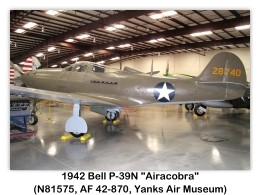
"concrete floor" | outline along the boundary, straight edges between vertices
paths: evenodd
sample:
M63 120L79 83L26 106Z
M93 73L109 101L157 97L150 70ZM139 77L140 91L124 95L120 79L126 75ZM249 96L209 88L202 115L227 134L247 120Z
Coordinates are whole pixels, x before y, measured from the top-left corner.
M120 117L122 123L118 126L105 126L100 122L104 119L102 116L89 111L87 107L83 107L82 114L87 121L92 138L84 143L80 143L79 139L74 138L65 142L61 141L60 137L64 132L64 125L66 120L71 114L71 105L55 104L50 110L50 115L48 112L48 107L42 103L38 106L38 113L39 121L37 125L29 128L38 130L35 138L19 140L11 140L10 147L10 170L105 170L110 171L114 170L123 171L143 170L160 171L166 170L170 171L179 170L250 170L250 115L249 111L243 109L239 111L233 110L229 113L223 113L221 109L210 109L206 118L200 117L196 119L192 113L188 113L183 106L176 105L170 106L152 106L124 109ZM205 138L214 139L220 139L220 142L205 141Z

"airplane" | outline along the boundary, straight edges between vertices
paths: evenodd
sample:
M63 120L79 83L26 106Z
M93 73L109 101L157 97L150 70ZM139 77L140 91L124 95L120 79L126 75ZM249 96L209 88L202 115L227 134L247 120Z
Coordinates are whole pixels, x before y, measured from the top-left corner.
M228 52L222 52L215 55L198 77L187 79L177 79L154 77L145 73L119 70L95 63L84 61L80 61L62 69L33 69L32 71L24 73L18 66L14 66L15 70L21 74L20 79L27 87L14 86L10 86L10 92L24 96L41 99L46 99L65 102L69 102L73 104L73 113L71 117L67 119L65 126L65 131L76 137L80 137L87 133L88 129L87 123L80 115L80 105L84 104L90 106L91 111L104 115L108 121L114 121L118 119L122 107L129 106L141 106L155 104L165 105L174 104L197 103L230 100L242 97L248 88L247 83L245 68L239 57L232 53Z

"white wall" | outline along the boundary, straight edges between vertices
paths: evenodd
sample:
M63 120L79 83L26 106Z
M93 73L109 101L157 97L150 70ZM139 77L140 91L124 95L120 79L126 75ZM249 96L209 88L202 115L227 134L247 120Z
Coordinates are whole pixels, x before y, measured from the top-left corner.
M213 56L223 50L217 50L213 51L209 51L205 53L205 56L193 53L173 54L148 57L140 58L132 60L122 61L122 67L127 66L143 72L150 72L152 60L153 60L153 71L160 70L159 76L164 74L166 70L167 62L169 59L169 73L173 74L174 73L179 73L191 75L196 77L202 71ZM225 50L226 51L231 52L239 56L245 67L247 75L247 79L250 83L251 77L250 70L251 72L250 63L250 48L240 48L236 49ZM118 68L120 67L120 63L118 62L109 66Z

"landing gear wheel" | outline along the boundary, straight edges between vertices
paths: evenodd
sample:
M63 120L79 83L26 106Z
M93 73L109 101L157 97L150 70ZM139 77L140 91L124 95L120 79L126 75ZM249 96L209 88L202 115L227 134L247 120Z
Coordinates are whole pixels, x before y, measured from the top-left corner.
M38 120L38 119L37 115L33 114L32 113L29 117L29 119L28 123L31 125L33 125L37 124Z
M185 106L186 110L190 111L193 110L194 106L194 104L192 103L188 104L185 104Z
M105 117L108 121L115 121L117 118L118 115L119 117L119 113L109 112L108 111Z
M73 137L78 138L84 135L84 133L76 133L70 132L70 133Z
M202 105L198 104L200 105L195 106L194 111L195 114L199 116L201 116L205 115L206 111L204 110L206 110L206 106Z
M117 110L116 112L116 119L118 119L120 115L120 114Z

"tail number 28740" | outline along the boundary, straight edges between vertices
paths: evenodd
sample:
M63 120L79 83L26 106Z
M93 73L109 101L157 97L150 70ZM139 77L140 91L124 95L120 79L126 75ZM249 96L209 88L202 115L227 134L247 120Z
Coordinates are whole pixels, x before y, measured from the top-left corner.
M223 68L213 67L213 71L212 74L215 75L224 76L222 75L226 76L230 75L234 77L240 77L241 75L241 69L233 69L225 68L225 69Z

